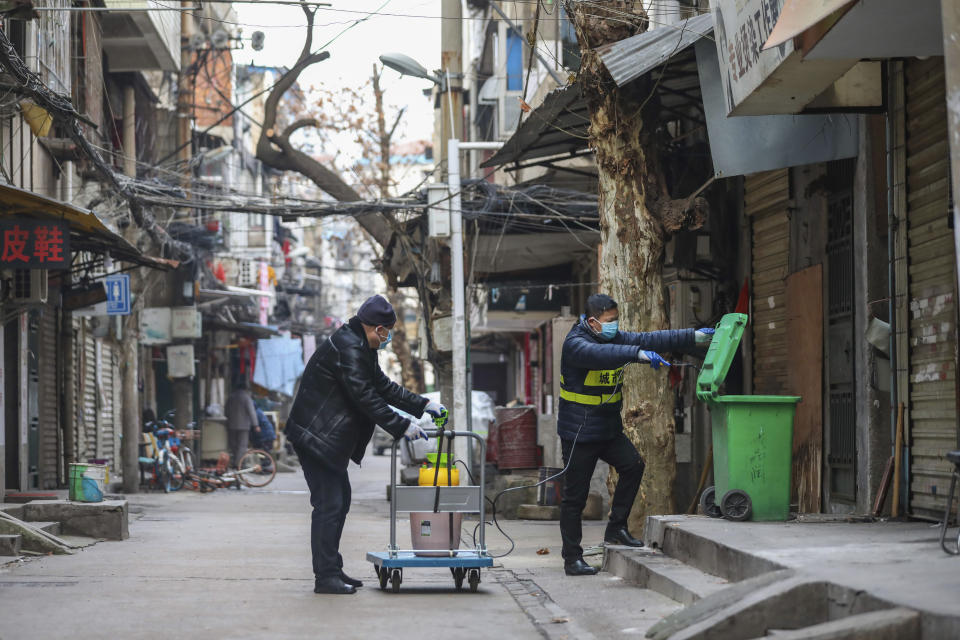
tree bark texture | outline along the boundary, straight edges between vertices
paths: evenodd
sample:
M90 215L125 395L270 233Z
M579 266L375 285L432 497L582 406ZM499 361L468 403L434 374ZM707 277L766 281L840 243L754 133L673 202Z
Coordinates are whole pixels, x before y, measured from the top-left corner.
M696 222L707 204L701 198L675 200L670 197L660 156L662 139L657 131L658 102L653 81L644 78L622 88L613 83L596 52L596 48L646 30L648 21L640 2L618 1L601 3L568 2L568 11L574 22L583 56L578 77L589 107L590 119L589 136L595 152L599 175L601 242L599 258L601 289L619 302L620 325L634 332L668 329L662 274L665 241L670 233ZM676 472L675 437L672 394L666 372L635 365L627 368L623 385L624 398L623 419L625 433L637 447L647 464L644 479L628 523L634 533L641 532L647 515L676 513L673 488ZM616 482L615 472L611 471L610 486Z

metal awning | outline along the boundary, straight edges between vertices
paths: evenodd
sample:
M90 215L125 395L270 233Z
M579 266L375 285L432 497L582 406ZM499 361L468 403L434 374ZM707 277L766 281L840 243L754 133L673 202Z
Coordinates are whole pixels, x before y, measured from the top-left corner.
M668 27L661 27L600 48L600 57L618 86L622 86L658 69L656 88L664 119L691 118L688 107L701 105L696 59L691 46L713 31L713 20L711 14L702 14ZM586 153L589 149L589 111L577 82L549 93L540 106L531 111L515 133L496 154L480 166L485 168L549 158L554 162Z
M673 25L661 27L600 47L598 52L602 62L618 86L624 86L665 63L713 31L713 18L710 12L677 22Z
M209 328L227 331L231 331L251 337L260 338L268 338L281 335L280 331L270 326L253 323L243 322L231 322L215 317L204 317L204 324L205 328Z
M77 207L67 203L7 184L0 184L0 217L12 217L17 216L31 220L57 221L67 224L70 230L70 243L73 248L94 253L109 255L115 259L148 267L168 270L176 267L179 263L175 261L146 256L121 236L111 230L91 211Z
M587 129L589 125L589 116L586 103L582 98L579 83L556 89L548 94L540 106L531 111L511 138L489 159L479 166L484 168L554 156L573 156L587 148Z
M940 2L913 2L906 11L902 0L823 0L814 3L807 0L785 0L782 10L775 26L763 48L769 49L796 37L805 59L873 59L943 55L943 42Z

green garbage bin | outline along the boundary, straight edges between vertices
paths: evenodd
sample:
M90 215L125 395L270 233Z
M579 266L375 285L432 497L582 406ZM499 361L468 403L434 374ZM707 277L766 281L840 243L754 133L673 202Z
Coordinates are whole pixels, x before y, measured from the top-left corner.
M700 500L703 511L708 515L736 520L783 521L789 517L792 457L793 423L799 396L737 395L721 395L719 390L727 374L748 321L746 314L727 314L720 320L697 382L697 397L708 405L712 426L714 485L706 490Z

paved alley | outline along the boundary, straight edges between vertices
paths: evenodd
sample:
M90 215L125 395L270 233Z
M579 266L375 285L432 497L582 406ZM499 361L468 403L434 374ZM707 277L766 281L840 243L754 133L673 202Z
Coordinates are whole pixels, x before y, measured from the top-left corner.
M388 504L383 497L390 459L368 455L361 470L352 469L354 500L344 535L345 571L366 583L356 596L321 596L313 594L308 535L309 517L307 490L301 474L282 474L265 490L221 490L214 493L140 494L131 500L130 538L123 542L102 542L70 556L44 557L0 569L0 636L1 640L57 638L170 638L358 638L387 633L392 638L421 638L437 629L464 630L469 638L539 638L642 637L642 631L678 606L674 602L606 575L573 580L562 575L555 523L505 523L505 527L519 539L518 550L492 571L484 573L479 593L456 593L447 570L407 571L399 595L378 590L372 566L364 560L366 551L384 549L388 534ZM598 543L602 531L596 523L586 529L587 543ZM495 552L505 548L499 537L489 532L489 545ZM550 555L537 556L537 548L551 548Z

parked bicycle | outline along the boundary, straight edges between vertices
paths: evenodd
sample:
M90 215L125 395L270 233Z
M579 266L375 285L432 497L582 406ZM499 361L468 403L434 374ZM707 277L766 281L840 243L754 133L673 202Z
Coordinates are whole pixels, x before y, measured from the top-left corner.
M243 486L258 488L268 485L274 478L276 474L276 464L271 454L263 450L252 449L245 452L235 469L229 468L229 454L221 454L215 467L194 469L187 474L188 481L193 489L206 492L221 488L234 488L239 489Z
M152 474L150 484L167 492L179 490L184 484L186 472L185 465L180 453L181 442L170 420L174 414L172 410L161 418L147 423L145 427L152 456L144 456L140 458L141 483L145 482L147 473ZM192 464L192 451L189 455Z

